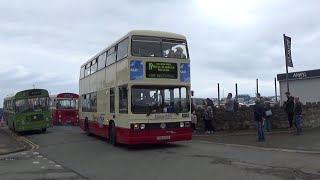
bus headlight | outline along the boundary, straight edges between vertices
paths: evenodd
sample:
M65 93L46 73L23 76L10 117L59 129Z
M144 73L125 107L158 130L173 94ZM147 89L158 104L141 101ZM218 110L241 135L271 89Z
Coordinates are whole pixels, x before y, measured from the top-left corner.
M61 118L61 115L59 115L59 118Z
M138 130L139 128L139 124L134 124L133 126L134 130Z
M184 127L184 123L182 121L180 124L181 129L182 128Z
M79 115L77 115L76 118L79 118Z
M143 129L141 130L145 129L145 124L140 124L140 129Z

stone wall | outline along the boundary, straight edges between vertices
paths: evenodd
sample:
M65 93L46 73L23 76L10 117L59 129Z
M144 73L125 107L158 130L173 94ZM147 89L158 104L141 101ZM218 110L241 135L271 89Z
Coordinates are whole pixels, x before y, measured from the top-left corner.
M253 107L240 107L237 112L225 112L224 109L216 109L215 114L215 119L213 123L215 130L234 130L251 129L255 128L255 123L253 113ZM312 128L316 127L320 127L320 102L316 103L308 103L303 106L303 112L302 123L303 127ZM272 125L273 129L287 128L289 125L287 118L287 114L284 112L284 108L278 106L272 108L273 115L272 118ZM203 109L197 109L196 112L198 117L198 121L197 128L203 130L204 128L203 113Z

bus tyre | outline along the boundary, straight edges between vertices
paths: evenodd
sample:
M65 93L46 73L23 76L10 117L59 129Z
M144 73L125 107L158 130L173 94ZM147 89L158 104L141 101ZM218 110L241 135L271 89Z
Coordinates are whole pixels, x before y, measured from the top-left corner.
M41 131L43 132L41 133L45 133L47 129L45 128L44 127Z
M88 120L86 118L85 123L85 131L88 136L92 135L91 134L90 132Z
M111 121L109 128L109 143L113 145L114 146L118 145L117 144L116 131L115 124L112 122Z

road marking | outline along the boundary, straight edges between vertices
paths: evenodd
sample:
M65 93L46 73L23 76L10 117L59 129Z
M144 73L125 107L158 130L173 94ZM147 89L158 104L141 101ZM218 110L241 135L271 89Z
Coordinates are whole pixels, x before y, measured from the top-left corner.
M43 167L42 165L41 169L45 169L44 165Z
M35 161L34 160L33 164L39 164L41 162Z
M44 157L40 155L38 157L40 158Z
M50 161L48 162L54 164L54 162L52 161Z
M254 146L244 145L236 144L220 143L213 142L200 140L192 140L192 141L204 143L211 144L222 145L224 146L239 147L247 148L260 150L271 151L287 152L292 153L296 153L313 154L320 154L320 151L313 151L297 150L290 149L274 148L267 148Z
M59 168L63 167L60 165L55 165L55 167Z
M18 138L31 146L31 150L35 150L39 148L39 146L28 139L22 136L19 136Z

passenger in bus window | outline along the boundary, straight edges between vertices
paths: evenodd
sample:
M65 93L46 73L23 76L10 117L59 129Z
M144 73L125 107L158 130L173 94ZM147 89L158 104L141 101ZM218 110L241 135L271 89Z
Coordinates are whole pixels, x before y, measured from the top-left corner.
M171 49L170 49L167 57L172 58L174 57L174 51Z
M181 47L177 47L176 49L175 56L177 58L181 58L185 59L186 57L183 52L183 49Z

